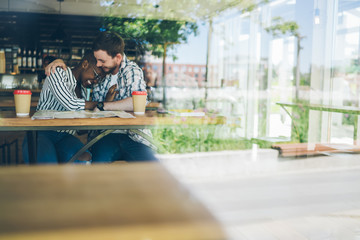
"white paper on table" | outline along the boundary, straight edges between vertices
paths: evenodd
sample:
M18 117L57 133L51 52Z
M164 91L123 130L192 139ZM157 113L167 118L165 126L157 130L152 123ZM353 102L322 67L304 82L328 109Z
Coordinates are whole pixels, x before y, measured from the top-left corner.
M54 116L57 111L51 110L42 110L35 112L33 116L31 118L32 120L37 119L54 119Z
M135 116L131 115L131 114L124 111L100 111L96 112L92 112L92 114L91 118L96 118L111 117L128 118L135 118Z
M31 118L32 120L37 119L63 119L84 118L100 118L109 117L130 118L135 118L135 116L131 115L131 114L124 111L101 111L97 112L89 111L81 110L83 111L63 111L43 110L38 110Z

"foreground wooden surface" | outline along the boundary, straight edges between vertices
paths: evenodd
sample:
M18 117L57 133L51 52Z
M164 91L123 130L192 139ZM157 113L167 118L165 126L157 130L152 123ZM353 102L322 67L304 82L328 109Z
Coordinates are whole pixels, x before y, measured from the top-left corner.
M185 188L174 179L160 163L141 163L127 164L119 164L82 166L43 166L0 168L0 239L128 239L167 239L178 240L192 239L196 240L209 239L219 240L226 239L221 227L208 210Z

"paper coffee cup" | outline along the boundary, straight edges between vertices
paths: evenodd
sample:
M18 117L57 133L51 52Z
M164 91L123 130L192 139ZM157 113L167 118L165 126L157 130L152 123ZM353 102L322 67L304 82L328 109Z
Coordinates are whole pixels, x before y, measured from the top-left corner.
M28 116L30 111L31 99L31 94L32 94L30 90L15 90L14 92L15 108L17 117L18 116Z
M145 113L146 102L147 96L147 92L145 91L133 91L132 94L133 105L134 113L135 114L141 115Z

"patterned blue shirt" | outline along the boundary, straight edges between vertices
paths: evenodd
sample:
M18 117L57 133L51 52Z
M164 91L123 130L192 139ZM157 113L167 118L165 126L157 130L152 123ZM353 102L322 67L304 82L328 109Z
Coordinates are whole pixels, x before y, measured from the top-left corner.
M120 92L115 96L114 101L121 100L130 97L133 91L146 91L146 84L144 80L144 75L142 69L135 63L127 59L126 55L124 53L123 60L121 63L119 71L117 74L117 90ZM105 101L106 94L112 85L111 82L111 74L108 74L103 82L94 86L93 91L93 101Z
M117 90L118 92L115 97L114 101L122 100L132 96L132 91L146 91L146 84L144 79L144 75L142 69L135 63L127 59L126 55L124 54L117 77ZM113 84L111 81L111 74L107 74L104 81L94 86L92 94L92 100L94 101L101 102L105 101L106 95L108 91ZM154 149L157 147L155 146L144 138L131 130L116 130L114 133L128 134L131 139L146 145ZM151 130L147 129L139 129L142 133L147 135L150 138L152 138ZM90 138L96 137L95 132L90 133Z

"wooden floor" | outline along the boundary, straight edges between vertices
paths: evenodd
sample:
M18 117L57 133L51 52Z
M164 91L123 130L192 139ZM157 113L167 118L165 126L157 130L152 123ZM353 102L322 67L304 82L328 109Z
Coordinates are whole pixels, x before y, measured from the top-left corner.
M360 154L343 154L299 159L278 159L275 153L270 150L261 150L259 151L225 152L222 158L218 156L193 155L175 156L163 156L162 163L201 200L220 221L226 230L230 240L294 240L298 239L305 240L349 239L360 240Z

